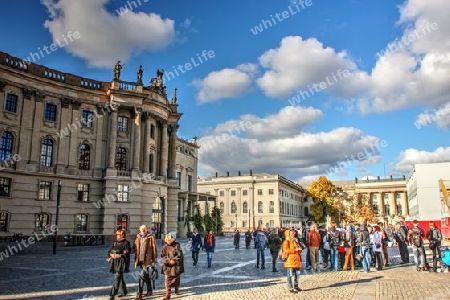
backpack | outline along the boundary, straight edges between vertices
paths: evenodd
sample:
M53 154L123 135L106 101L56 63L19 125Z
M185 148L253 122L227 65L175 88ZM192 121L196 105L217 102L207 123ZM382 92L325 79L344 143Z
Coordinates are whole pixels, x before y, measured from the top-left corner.
M412 232L412 241L413 245L417 247L421 247L423 242L422 235L422 231L418 229L413 229Z
M340 243L340 231L336 229L335 230L331 230L329 231L330 235L330 244L335 247L339 247Z

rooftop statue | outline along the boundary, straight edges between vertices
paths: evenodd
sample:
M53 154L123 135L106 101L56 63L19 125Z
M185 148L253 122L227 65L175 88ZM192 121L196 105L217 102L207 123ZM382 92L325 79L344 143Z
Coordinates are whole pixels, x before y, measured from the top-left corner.
M171 104L177 104L177 88L175 88L171 101Z
M137 84L142 84L143 69L141 64L137 72Z
M119 64L121 63L120 59L115 65L114 70L114 80L119 80L120 78L120 76L121 70L124 65L125 64Z

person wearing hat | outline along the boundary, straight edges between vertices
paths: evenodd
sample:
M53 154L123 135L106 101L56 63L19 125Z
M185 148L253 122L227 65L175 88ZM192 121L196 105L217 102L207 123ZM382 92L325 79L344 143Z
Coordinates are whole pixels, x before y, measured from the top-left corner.
M174 287L175 289L175 294L178 296L181 282L180 276L184 271L183 252L179 243L175 241L175 239L171 233L165 235L165 241L166 243L163 247L161 254L162 261L162 265L163 272L165 276L165 295L162 300L170 299L171 295L171 288Z
M300 271L302 264L300 256L302 249L298 240L296 237L296 233L295 230L285 230L285 239L282 244L282 248L284 253L288 255L284 265L287 271L287 282L290 293L296 293L301 291L300 284ZM292 277L294 277L294 283L292 283Z

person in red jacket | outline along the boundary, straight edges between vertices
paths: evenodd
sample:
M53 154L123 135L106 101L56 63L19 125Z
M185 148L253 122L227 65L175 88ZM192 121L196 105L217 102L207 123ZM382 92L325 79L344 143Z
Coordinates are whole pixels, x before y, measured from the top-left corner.
M318 271L319 259L320 259L319 254L319 249L321 238L319 233L317 230L317 225L313 223L314 224L311 224L307 239L308 243L309 250L311 262L312 270L316 272Z
M296 236L295 230L285 230L285 240L283 241L282 248L284 253L288 254L287 260L284 262L284 266L287 270L287 281L288 287L291 293L295 293L301 290L299 286L300 274L300 270L302 266L300 256L302 249L298 240L295 236ZM292 282L292 277L294 277L294 285Z

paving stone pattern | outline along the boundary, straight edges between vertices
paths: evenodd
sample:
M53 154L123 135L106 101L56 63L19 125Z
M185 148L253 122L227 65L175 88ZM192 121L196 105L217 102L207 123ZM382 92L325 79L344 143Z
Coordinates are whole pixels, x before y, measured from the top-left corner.
M286 280L286 272L279 260L277 264L278 272L271 272L271 259L269 250L266 250L266 270L256 269L256 249L234 249L232 238L218 238L216 250L213 257L213 266L209 270L206 266L206 254L201 252L198 266L194 267L187 247L187 240L180 240L185 252L185 272L182 276L181 295L172 295L172 299L206 299L210 300L239 299L353 299L357 300L362 299L450 299L450 273L417 272L412 264L406 265L399 265L400 258L396 248L389 248L391 266L380 271L373 271L366 274L359 271L336 271L323 270L313 273L303 269L300 282L303 291L296 294L288 292ZM48 243L39 243L0 261L0 299L109 299L109 291L112 281L112 274L108 272L108 265L105 260L109 245L85 247L58 247L56 255L52 255L52 245ZM133 267L125 277L130 294L118 299L133 299L137 289L137 274ZM161 299L164 295L163 275L158 277L155 294L147 299ZM3 251L14 243L0 245L0 250ZM157 248L161 249L160 241Z

